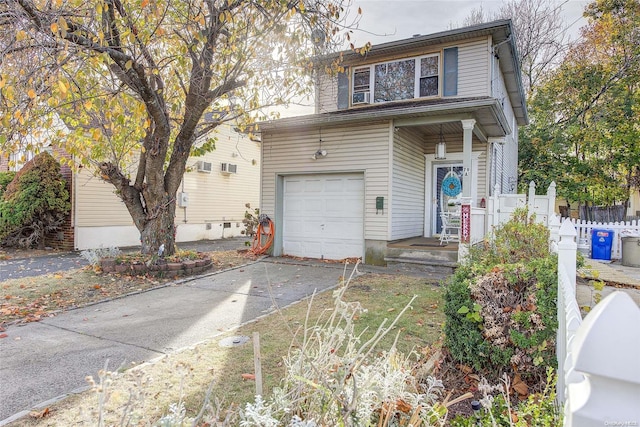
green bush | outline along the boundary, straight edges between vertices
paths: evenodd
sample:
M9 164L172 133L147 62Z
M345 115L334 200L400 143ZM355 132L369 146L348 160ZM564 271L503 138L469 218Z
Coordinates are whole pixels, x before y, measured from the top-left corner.
M24 165L7 187L0 202L0 243L6 246L31 247L44 244L44 238L47 233L55 231L63 224L66 216L70 210L69 194L65 186L65 182L60 173L60 165L49 153L43 153L38 155Z
M479 388L484 395L480 401L481 409L469 416L458 415L449 422L452 427L474 427L478 425L496 427L527 427L531 426L542 427L559 427L563 424L561 412L556 403L556 385L557 377L552 369L548 369L547 374L547 380L544 389L539 393L529 395L526 399L521 401L514 407L510 403L507 390L510 383L508 378L503 378L498 386L490 386L485 382L480 384ZM494 397L491 393L498 390L498 394Z
M548 251L548 232L545 226L533 222L524 210L518 210L511 220L496 230L494 241L472 251L469 263L460 267L452 277L445 291L445 345L454 360L469 366L493 379L505 372L518 373L531 385L543 383L545 366L556 366L554 347L557 324L556 310L557 290L557 258Z
M0 172L0 200L2 200L2 197L6 189L9 184L14 178L16 173L12 171L9 171L5 172Z

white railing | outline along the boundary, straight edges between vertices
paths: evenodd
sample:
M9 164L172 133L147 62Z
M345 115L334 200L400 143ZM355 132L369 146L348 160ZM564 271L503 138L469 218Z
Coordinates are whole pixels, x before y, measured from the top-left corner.
M590 248L591 247L592 241L592 230L595 229L612 230L614 233L612 242L611 257L613 259L620 259L622 256L622 250L621 231L631 231L636 233L640 233L640 224L638 220L626 222L603 223L572 219L571 220L577 231L577 242L586 242Z
M564 426L569 427L616 426L640 426L640 361L637 356L640 352L640 310L628 294L618 291L612 293L595 306L582 321L576 297L576 273L577 231L570 220L565 220L561 227L555 215L550 220L552 250L558 252L558 331L557 340L558 376L558 400L564 407Z

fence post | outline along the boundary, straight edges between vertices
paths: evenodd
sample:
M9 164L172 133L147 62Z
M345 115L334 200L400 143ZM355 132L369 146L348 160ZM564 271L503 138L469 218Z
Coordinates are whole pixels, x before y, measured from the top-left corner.
M556 391L559 402L564 403L566 389L565 366L567 350L567 320L566 316L567 304L565 293L575 296L576 268L576 257L577 245L575 241L576 233L576 229L570 221L566 218L558 230L559 240L557 245L558 251L558 285L557 316L558 324L556 348L556 354L558 363ZM563 284L563 277L568 278L567 283ZM572 289L565 289L565 286L570 286Z
M563 221L559 231L558 254L558 263L563 265L569 277L569 281L571 288L572 294L575 295L576 285L576 258L577 246L576 239L577 233L575 228L568 218Z
M555 216L556 194L556 185L555 181L552 181L549 186L547 190L548 202L548 219L550 220L552 216Z
M529 190L528 194L527 203L528 215L532 215L535 211L535 203L536 189L536 185L534 181L530 181L529 186Z

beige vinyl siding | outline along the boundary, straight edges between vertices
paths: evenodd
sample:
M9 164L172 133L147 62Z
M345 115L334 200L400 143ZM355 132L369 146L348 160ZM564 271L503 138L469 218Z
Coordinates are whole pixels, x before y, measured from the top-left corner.
M494 66L494 72L492 84L492 97L501 102L503 109L505 115L509 124L513 127L514 119L515 115L512 106L506 87L504 77L499 68L499 61L497 58L493 58Z
M259 201L260 161L260 145L235 132L231 125L220 125L216 131L217 138L215 150L201 157L188 159L187 166L194 170L185 173L183 186L178 192L185 191L189 196L189 203L186 209L176 207L176 224L184 224L212 222L241 222L244 216L246 202L257 208ZM76 176L76 227L97 227L133 225L133 221L123 203L114 193L114 187L84 169ZM226 176L220 173L222 162L237 164L237 174ZM196 165L199 160L212 162L212 173L197 172ZM136 175L130 171L132 180Z
M327 74L321 74L318 80L316 109L316 113L322 113L336 111L337 107L338 80L336 76L331 76Z
M189 196L189 203L187 208L176 208L176 224L188 223L227 222L241 222L244 217L247 202L251 204L252 208L258 208L260 185L260 145L244 136L234 131L230 125L222 125L216 131L216 150L203 156L190 158L187 164L191 166L191 170L184 175L184 190ZM221 173L221 166L222 162L237 165L237 173L226 175ZM211 173L197 172L197 161L211 162L212 166Z
M391 207L392 226L390 239L393 240L418 236L422 236L424 228L424 208L425 184L424 175L425 171L424 144L424 139L421 134L406 128L402 128L394 136Z
M518 126L509 96L506 89L504 77L499 68L499 60L494 58L494 74L492 84L492 96L501 102L505 116L512 130L512 134L506 136L506 144L498 149L501 157L498 170L498 174L501 178L498 182L501 186L501 192L505 194L517 192L518 145Z
M328 173L365 172L365 239L387 240L387 231L388 211L376 214L375 203L376 197L381 196L388 200L389 164L389 123L385 122L349 126L314 128L263 133L263 155L261 211L271 216L275 216L276 190L277 175ZM319 146L322 138L322 148L329 154L324 158L313 160L312 156Z
M465 97L488 96L490 91L488 86L490 69L488 46L487 39L478 39L477 41L458 45L458 96Z
M114 192L115 188L111 184L104 181L98 176L94 176L92 172L83 167L75 176L75 226L82 227L119 226L132 226L133 222L124 204Z

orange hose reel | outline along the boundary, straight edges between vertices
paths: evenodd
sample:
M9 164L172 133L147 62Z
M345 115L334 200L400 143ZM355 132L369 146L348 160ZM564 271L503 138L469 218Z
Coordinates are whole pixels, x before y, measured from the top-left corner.
M264 215L264 217L260 219L256 232L254 235L252 246L250 252L256 255L262 255L266 253L273 243L275 231L275 226L273 221L268 216Z

